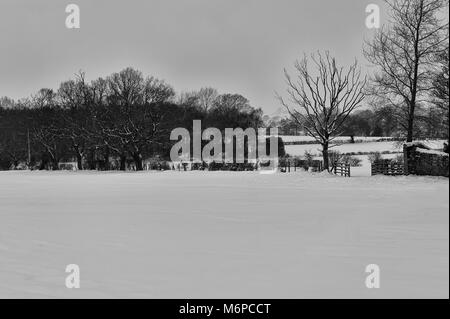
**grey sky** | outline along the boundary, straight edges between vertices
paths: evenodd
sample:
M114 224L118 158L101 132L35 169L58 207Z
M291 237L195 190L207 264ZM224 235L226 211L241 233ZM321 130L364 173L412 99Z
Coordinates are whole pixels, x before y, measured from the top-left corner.
M381 0L148 0L129 0L125 1L107 0L73 0L69 1L53 0L0 0L0 95L16 98L28 96L42 87L57 88L60 82L69 78L80 69L85 71L89 80L132 66L141 70L147 75L154 75L167 81L179 92L193 90L205 86L215 87L221 92L240 93L249 98L253 106L260 107L269 114L279 108L273 91L284 91L283 68L292 66L294 60L305 52L328 49L344 64L351 62L356 56L364 67L366 63L362 56L363 39L372 32L365 27L365 7L371 3L381 4ZM81 11L81 29L65 29L65 6L71 3L79 4Z

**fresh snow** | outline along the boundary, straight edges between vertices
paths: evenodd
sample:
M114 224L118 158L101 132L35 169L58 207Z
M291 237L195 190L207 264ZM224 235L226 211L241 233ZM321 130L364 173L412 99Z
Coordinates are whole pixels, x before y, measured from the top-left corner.
M348 143L335 146L329 149L338 151L341 153L355 153L362 152L366 153L385 152L399 152L397 153L403 152L403 143L398 141L385 141L381 142L375 142L353 143L354 144ZM320 144L308 144L304 145L285 145L285 149L288 154L292 156L303 156L307 152L317 156L321 155L321 151L322 149ZM425 141L421 141L420 143L432 149L443 149L444 143L447 141L441 140L429 140Z
M305 136L285 135L280 135L280 136L284 142L312 142L316 141L314 137L309 136ZM355 142L372 142L381 140L394 139L393 137L354 137ZM339 136L335 138L334 138L333 142L347 142L347 143L351 140L351 136Z
M430 150L421 148L417 148L417 151L421 153L423 153L437 155L444 157L448 157L450 155L447 153L443 152L434 150Z
M312 298L317 297L358 298L449 298L449 178L419 177L366 177L342 178L323 173L314 175L307 173L268 174L229 172L145 172L141 173L57 172L0 172L0 297L63 298L116 298ZM65 267L69 264L79 264L81 272L81 289L65 289ZM381 269L381 289L367 289L365 285L365 266L376 263Z
M388 141L384 142L374 142L347 144L338 145L331 148L329 150L338 151L341 153L352 153L362 152L366 153L385 152L401 152L403 148L401 142L393 141ZM292 156L303 156L307 152L317 156L321 155L322 148L320 144L307 144L303 145L285 145L286 153Z

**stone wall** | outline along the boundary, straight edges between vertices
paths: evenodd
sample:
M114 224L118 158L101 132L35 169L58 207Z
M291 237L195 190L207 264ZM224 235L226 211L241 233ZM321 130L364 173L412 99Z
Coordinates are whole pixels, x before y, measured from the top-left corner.
M405 174L440 176L449 177L449 154L442 152L428 149L427 147L419 143L409 143L404 145Z

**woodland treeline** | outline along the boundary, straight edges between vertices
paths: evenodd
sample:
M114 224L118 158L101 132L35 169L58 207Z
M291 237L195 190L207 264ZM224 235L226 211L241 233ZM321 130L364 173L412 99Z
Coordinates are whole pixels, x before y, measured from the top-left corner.
M205 88L195 92L185 93L177 97L173 88L163 81L153 77L146 77L139 71L132 68L128 68L121 71L88 83L81 71L74 79L63 82L57 91L50 89L42 89L30 98L16 101L6 98L2 99L0 107L0 168L5 169L14 169L23 166L38 169L58 169L59 163L76 159L78 169L123 170L131 163L136 170L143 170L143 159L154 157L168 159L171 147L174 142L170 140L170 132L177 127L192 128L193 120L202 120L203 127L215 127L220 129L242 127L262 128L262 110L251 106L246 98L238 94L219 94L216 89Z

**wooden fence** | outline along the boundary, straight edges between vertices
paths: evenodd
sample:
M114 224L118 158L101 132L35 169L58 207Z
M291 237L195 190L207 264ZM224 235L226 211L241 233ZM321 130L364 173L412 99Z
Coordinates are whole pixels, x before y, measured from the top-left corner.
M346 177L351 177L351 171L350 164L335 162L332 167L332 172L336 175L338 175Z
M387 175L391 176L404 175L404 166L402 163L394 162L390 161L392 160L382 160L380 161L376 161L372 163L371 170L371 174L372 176L377 175Z
M301 160L293 158L289 158L291 159L280 159L279 163L279 167L282 172L295 172L300 169L302 169L306 170L310 169L314 172L320 172L323 170L323 166L322 161L318 160L306 161L308 160Z

